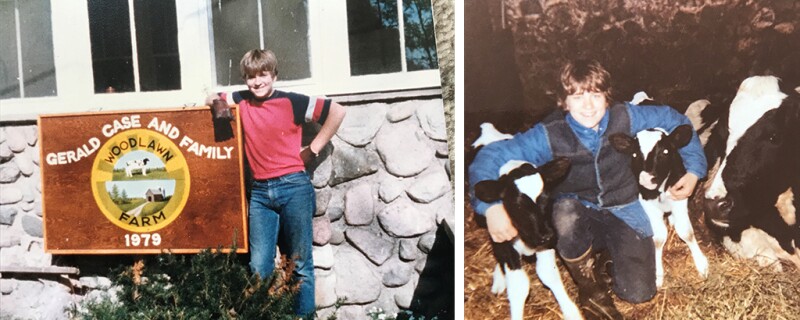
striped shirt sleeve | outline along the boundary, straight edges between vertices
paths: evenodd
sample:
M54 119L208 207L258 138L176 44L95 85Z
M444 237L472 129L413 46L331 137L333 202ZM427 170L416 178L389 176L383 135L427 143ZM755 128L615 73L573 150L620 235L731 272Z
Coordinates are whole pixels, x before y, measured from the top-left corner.
M293 105L295 116L295 121L299 124L303 122L307 123L312 121L322 124L325 122L330 108L331 100L323 97L313 96L307 96L299 94L290 94L289 97Z

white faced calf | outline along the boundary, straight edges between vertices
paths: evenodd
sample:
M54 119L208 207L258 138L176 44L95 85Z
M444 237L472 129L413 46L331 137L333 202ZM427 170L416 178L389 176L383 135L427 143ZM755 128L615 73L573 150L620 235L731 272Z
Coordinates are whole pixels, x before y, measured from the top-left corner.
M498 294L507 288L512 319L522 319L524 304L529 292L529 279L525 271L521 269L521 255L536 256L536 272L542 282L551 289L563 312L565 319L582 319L580 312L565 290L557 266L554 248L555 242L555 233L544 204L537 201L547 185L565 174L569 168L569 160L565 158L558 158L538 168L529 163L521 161L510 161L500 169L501 176L496 180L480 181L475 187L475 195L481 200L487 202L501 201L513 225L519 231L516 239L501 243L492 243L493 253L498 262L494 272L494 281L492 292Z
M635 138L629 136L623 133L617 133L608 138L615 149L632 157L631 166L635 176L638 176L639 190L639 199L647 214L654 232L654 239L656 250L656 257L657 287L662 287L664 275L662 258L663 254L663 247L667 239L667 227L664 221L665 214L672 212L668 217L669 223L675 228L679 236L689 247L697 270L702 278L708 277L708 260L698 246L688 214L688 200L673 200L668 191L686 172L683 162L678 150L689 142L692 136L691 126L687 125L681 125L670 134L659 128L645 130L638 133Z
M540 198L547 185L565 175L570 165L568 158L560 158L538 168L527 162L521 161L508 161L499 171L500 177L496 180L481 181L475 185L475 196L485 202L501 201L513 225L518 231L518 236L513 240L501 243L492 242L493 253L498 263L494 270L494 281L491 291L497 295L507 289L511 318L515 320L523 318L524 303L529 293L530 281L525 271L521 269L521 255L536 256L536 272L540 279L553 293L561 309L565 319L583 319L579 309L567 294L557 267L554 247L555 235L546 206L541 201L545 197ZM499 133L492 124L485 123L481 125L482 135L471 145L476 148L496 141L510 139L511 135Z

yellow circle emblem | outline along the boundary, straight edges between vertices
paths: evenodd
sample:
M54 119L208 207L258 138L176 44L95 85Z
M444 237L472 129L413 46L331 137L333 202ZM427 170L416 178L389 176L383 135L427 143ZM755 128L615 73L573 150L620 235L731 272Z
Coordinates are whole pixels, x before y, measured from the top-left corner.
M111 137L100 149L94 161L91 177L92 189L95 201L106 218L116 225L128 231L144 233L158 230L167 226L179 216L187 201L190 187L190 176L186 160L178 147L167 137L158 132L142 129L135 129L122 132Z

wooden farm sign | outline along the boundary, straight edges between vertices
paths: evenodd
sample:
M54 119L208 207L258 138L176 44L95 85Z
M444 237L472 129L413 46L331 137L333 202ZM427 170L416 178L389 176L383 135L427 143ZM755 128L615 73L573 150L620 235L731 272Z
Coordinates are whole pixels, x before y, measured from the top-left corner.
M39 117L45 251L53 253L76 254L132 253L159 253L163 251L178 253L195 253L207 248L229 249L235 241L238 252L247 252L247 233L244 198L242 158L239 122L213 125L209 108L204 108L80 114L44 115Z

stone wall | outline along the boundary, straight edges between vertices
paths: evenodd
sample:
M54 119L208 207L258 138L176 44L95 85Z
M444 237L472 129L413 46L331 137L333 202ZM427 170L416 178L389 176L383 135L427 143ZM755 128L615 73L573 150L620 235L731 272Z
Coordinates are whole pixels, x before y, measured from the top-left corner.
M346 105L347 115L339 131L312 166L312 181L317 191L317 210L314 220L314 254L317 282L317 303L323 316L330 314L337 299L347 299L337 313L341 319L364 318L369 308L379 307L389 312L418 307L441 287L442 275L453 278L453 270L447 270L448 260L452 265L453 253L434 256L428 253L440 242L453 242L440 231L444 221L454 221L454 207L444 110L441 98L395 102ZM110 283L103 275L81 270L81 277L8 272L12 267L51 268L57 259L43 251L42 207L37 126L33 123L0 125L0 270L7 270L0 280L0 318L66 319L65 307L109 288ZM438 277L426 276L431 269Z
M39 164L39 150L37 128L35 124L20 124L0 127L0 271L10 266L20 266L44 268L51 265L52 255L44 253L42 218L41 182ZM4 274L0 280L0 318L9 315L21 318L64 319L63 308L72 300L69 288L51 277L37 278L26 277L12 278Z

